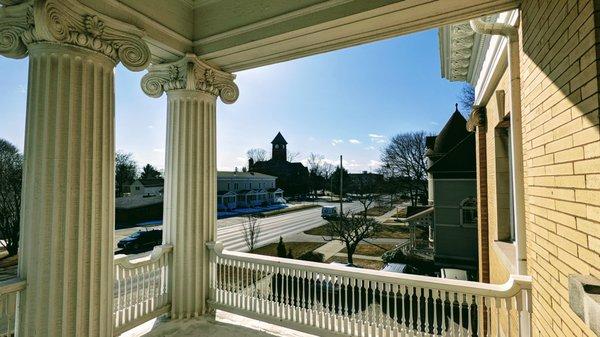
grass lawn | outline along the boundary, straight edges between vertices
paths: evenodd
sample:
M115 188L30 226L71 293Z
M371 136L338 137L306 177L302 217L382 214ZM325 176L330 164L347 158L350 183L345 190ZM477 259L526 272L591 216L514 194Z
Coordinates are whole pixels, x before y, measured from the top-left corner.
M394 248L396 246L393 244L377 244L377 246L370 244L366 243L362 243L357 246L357 248L354 254L380 257L383 253ZM347 253L346 247L339 253Z
M304 234L322 236L326 236L327 234L326 230L326 225L321 226L317 227L304 231Z
M394 207L386 206L376 206L369 208L367 211L367 216L380 216L394 209ZM365 212L363 211L356 213L361 215Z
M362 268L368 269L379 270L383 267L384 263L381 261L370 260L354 258L354 264ZM324 262L326 263L335 262L347 264L347 257L334 256Z
M324 242L284 242L287 250L292 250L292 254L294 258L296 258L305 253L316 249L325 244ZM277 243L272 243L262 247L257 248L250 252L251 253L269 256L277 256Z
M404 207L400 209L391 217L398 218L402 218L406 217L406 207Z
M375 236L377 238L388 238L401 239L405 239L409 238L410 232L409 234L409 229L407 226L399 225L383 225L382 228L384 229Z
M257 216L262 217L268 217L293 212L300 211L308 209L316 208L320 208L321 206L316 204L314 205L300 205L298 206L285 208L266 212L258 213Z
M401 225L387 225L385 224L382 226L383 230L373 237L380 238L384 238L405 239L409 238L409 230L407 226ZM310 229L303 232L306 234L311 235L326 236L327 234L325 229L325 225Z

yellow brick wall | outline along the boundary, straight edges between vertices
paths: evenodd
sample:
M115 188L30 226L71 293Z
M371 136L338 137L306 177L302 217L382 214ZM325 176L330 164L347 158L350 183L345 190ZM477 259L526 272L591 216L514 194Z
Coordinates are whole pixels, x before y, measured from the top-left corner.
M500 257L496 253L493 247L498 239L498 221L505 224L509 219L509 208L499 208L498 196L499 192L503 188L497 186L497 176L498 172L503 170L497 166L496 160L497 154L496 148L497 139L495 129L509 110L508 92L509 76L508 71L505 71L495 89L495 93L491 96L486 105L486 141L487 169L488 215L488 239L490 244L489 255L490 283L505 283L510 275L509 270ZM502 95L496 93L502 90L505 94L504 104L497 97ZM500 104L504 106L497 106Z
M508 91L509 87L509 74L506 69L486 105L486 128L477 130L485 132L486 145L488 216L489 268L490 283L503 284L509 279L511 267L507 257L502 257L497 253L498 229L499 223L505 226L509 225L510 211L508 205L502 205L499 201L503 194L508 193L502 181L508 182L507 167L499 167L496 157L503 156L497 152L499 140L496 134L496 129L509 111ZM500 324L500 329L505 336L511 330L511 337L517 337L518 330L515 328L509 329L509 325L514 328L518 323L518 317L516 312L512 313L509 321L506 311L501 311L498 317L492 313L490 324L491 330L494 334L497 324ZM505 172L501 177L499 172ZM505 100L498 99L504 96ZM516 268L513 262L512 269Z
M524 150L526 219L529 273L533 276L533 324L534 336L591 336L596 336L570 309L568 294L568 275L573 274L590 274L600 279L600 149L598 71L599 22L594 12L600 10L599 0L523 0L522 5L521 38L521 68Z

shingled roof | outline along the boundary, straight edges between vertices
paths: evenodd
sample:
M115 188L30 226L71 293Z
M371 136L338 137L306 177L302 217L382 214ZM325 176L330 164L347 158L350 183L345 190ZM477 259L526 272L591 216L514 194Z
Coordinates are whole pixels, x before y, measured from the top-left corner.
M437 154L443 154L447 153L466 137L470 134L469 133L466 127L467 122L458 109L457 104L455 111L450 118L441 131L435 139L435 144L432 151Z
M474 175L476 170L475 133L469 133L464 139L457 144L431 166L427 171L434 174L434 177L442 177L439 173L448 178L450 173L453 177L458 178L458 176L466 178Z
M286 145L288 144L287 142L282 135L281 132L278 132L276 136L272 141L271 143L274 144L282 144Z

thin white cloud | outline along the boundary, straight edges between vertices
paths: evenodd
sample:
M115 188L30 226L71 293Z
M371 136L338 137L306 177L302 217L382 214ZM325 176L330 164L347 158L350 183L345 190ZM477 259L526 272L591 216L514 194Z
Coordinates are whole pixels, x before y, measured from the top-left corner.
M368 135L371 141L371 142L376 143L385 143L386 141L386 137L383 135L372 133Z
M311 136L307 138L309 139L308 140L312 142L314 142L316 140L315 137Z
M26 87L23 85L18 85L18 89L17 89L19 93L24 94L28 93L27 92Z
M369 165L371 167L377 167L377 168L382 166L383 163L381 161L375 160L370 160Z
M165 149L163 148L156 148L152 150L155 152L164 153L165 151Z
M354 168L362 166L355 160L351 160L349 161L343 160L343 164L345 168Z
M341 139L332 139L331 143L333 147L334 146L335 146L341 143L343 143L343 140Z
M348 142L352 144L360 144L361 142L359 140L355 139L349 139Z
M371 150L370 151L377 149L373 146L369 146L364 148L367 150Z
M428 123L435 126L439 125L439 123L432 121L431 121Z

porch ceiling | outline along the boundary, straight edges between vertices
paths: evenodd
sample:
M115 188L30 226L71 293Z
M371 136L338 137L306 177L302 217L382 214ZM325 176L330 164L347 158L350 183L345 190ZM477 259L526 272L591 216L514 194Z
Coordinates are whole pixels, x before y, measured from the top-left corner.
M210 63L227 71L233 72L342 48L457 22L518 7L521 0L325 0L274 1L270 0L169 0L79 0L85 4L102 13L136 25L146 31L146 41L150 44L154 62L173 61L191 50Z

